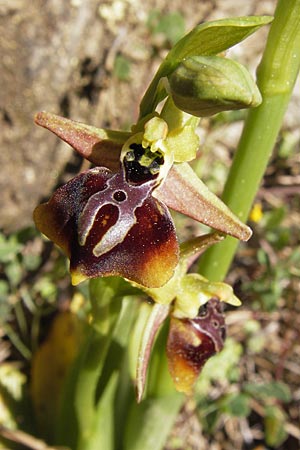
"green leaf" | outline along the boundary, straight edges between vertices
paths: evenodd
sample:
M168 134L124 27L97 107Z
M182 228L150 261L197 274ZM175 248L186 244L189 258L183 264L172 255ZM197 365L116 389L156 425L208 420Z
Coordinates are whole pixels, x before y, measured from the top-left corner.
M287 212L285 207L283 205L282 207L274 208L272 211L265 213L263 220L264 220L266 230L270 230L277 229L281 224L286 215Z
M249 403L250 399L248 395L241 393L233 393L235 394L230 394L226 396L221 399L220 405L224 413L226 413L234 417L246 417L250 414L251 410Z
M298 138L296 137L298 136L293 133L294 132L284 131L281 136L282 138L278 151L278 156L283 159L287 159L297 152L297 148Z
M280 226L277 228L275 228L270 231L266 231L265 235L265 239L272 245L276 253L276 250L280 250L287 246L288 246L291 241L292 237L292 231L291 227L284 227Z
M9 300L9 287L8 282L4 281L5 280L0 280L0 327L2 324L2 326L11 319L12 304Z
M276 406L270 406L265 409L264 425L265 423L265 435L266 445L276 448L283 443L287 436L285 429L286 416L281 408Z
M36 425L40 434L46 441L53 441L54 426L60 405L62 392L66 378L75 359L77 357L79 344L81 343L83 327L77 316L69 311L60 312L55 316L50 329L41 345L37 348L31 360L30 381L30 400L32 404Z
M28 271L33 271L37 269L40 264L42 259L40 255L36 254L25 254L23 257L23 263L25 267Z
M161 16L161 12L156 10L150 12L148 20L148 25L153 35L154 34L163 34L166 38L172 45L176 43L183 35L185 31L185 22L183 16L178 12L174 12Z
M133 403L129 416L129 421L127 425L124 446L124 450L161 450L165 445L167 437L176 418L182 403L182 396L177 393L175 394L147 400L138 405Z
M204 412L202 416L202 411L198 409L198 413L200 421L204 431L211 435L215 432L221 416L221 413L219 409L214 408L214 406L210 405L204 405L208 408L207 409L203 408ZM214 403L216 404L215 400Z
M128 81L130 77L130 63L128 59L121 55L117 55L115 59L114 64L113 72L116 77L120 80L124 81Z
M300 267L300 248L295 248L290 256L289 261L292 264L299 264Z
M2 362L0 365L0 405L1 411L0 426L6 427L11 430L16 430L20 425L20 421L23 427L24 425L24 416L28 415L26 395L24 393L27 380L25 375L16 367L11 363ZM2 446L0 440L0 449L16 448L14 447Z
M251 383L246 383L244 386L244 392L245 392L256 398L258 397L263 399L267 397L270 398L276 399L283 402L289 402L291 399L291 393L289 387L285 383L281 382L273 381L275 382L263 383L259 384Z
M258 263L262 266L270 264L269 263L269 261L268 256L264 250L260 248L257 252L257 259Z
M93 431L90 438L84 446L84 450L97 450L101 449L110 450L114 450L114 434L116 434L116 430L114 430L114 398L116 393L118 378L118 373L114 372L111 376L107 384L99 402L95 414Z
M81 443L76 448L87 449L87 443L94 430L94 423L97 406L95 402L98 383L101 376L105 360L112 338L114 329L119 316L122 303L119 297L121 291L126 282L118 277L109 277L105 278L97 278L90 280L90 298L92 306L93 323L87 325L86 338L79 352L78 359L75 361L65 387L64 392L61 411L57 419L57 438L58 442L75 448L76 439ZM71 435L69 432L70 427L73 428Z
M14 259L13 261L6 265L5 270L5 272L10 282L13 287L17 286L20 282L22 278L23 274L23 269L21 265L17 259Z
M57 286L49 277L45 276L44 276L37 280L37 281L34 286L34 291L37 293L45 300L49 303L54 303L57 297Z
M19 243L14 235L10 236L7 240L3 234L0 234L0 262L5 263L12 261L18 253L22 250L23 246L23 245Z
M0 303L3 299L3 301L6 301L9 291L9 287L8 283L4 280L0 280Z

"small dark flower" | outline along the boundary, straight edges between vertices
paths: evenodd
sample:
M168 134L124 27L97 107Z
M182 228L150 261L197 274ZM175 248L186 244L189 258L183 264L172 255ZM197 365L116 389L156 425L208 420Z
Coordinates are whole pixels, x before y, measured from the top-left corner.
M135 382L138 402L142 399L143 394L146 383L146 376L151 350L157 333L165 318L170 315L170 323L167 347L167 355L170 374L177 390L188 394L192 392L195 383L204 365L209 358L222 349L226 334L223 313L223 304L227 303L233 306L238 306L242 303L234 294L232 287L222 282L210 282L199 274L187 273L193 258L210 246L223 239L223 236L218 233L212 233L188 241L181 245L180 259L173 276L163 287L149 289L139 286L155 302L151 305L144 303L140 307L144 310L138 317L136 327L133 333L134 337L134 346L139 348L135 364L136 368Z
M186 393L191 393L193 387L204 365L209 358L221 350L222 350L226 333L224 316L222 312L221 302L217 298L213 298L200 308L198 316L192 319L178 319L175 317L171 317L170 327L167 345L167 354L170 373L177 390Z

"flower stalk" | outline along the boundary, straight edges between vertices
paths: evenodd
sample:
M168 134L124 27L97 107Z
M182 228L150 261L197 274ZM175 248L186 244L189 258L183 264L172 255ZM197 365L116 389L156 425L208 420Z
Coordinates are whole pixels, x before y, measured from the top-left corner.
M86 341L66 383L61 413L58 418L56 443L78 450L115 449L161 449L184 398L182 394L175 392L171 376L179 392L190 393L203 365L209 357L222 348L225 335L225 324L221 302L239 306L231 287L219 282L225 275L237 244L233 237L217 244L208 256L202 256L201 275L188 273L190 261L209 246L229 235L245 241L251 237L251 230L242 222L247 216L273 147L299 68L299 32L300 0L286 2L279 0L265 55L258 71L258 81L264 103L249 116L224 192L224 203L215 197L197 177L187 163L197 155L198 139L195 129L201 116L228 109L228 101L232 108L256 106L260 100L260 95L242 68L217 56L271 21L270 17L245 17L221 20L198 26L175 45L160 66L141 103L139 120L128 133L98 129L47 113L37 115L36 122L52 131L71 145L80 155L99 166L81 174L57 190L49 201L37 207L34 216L37 227L65 251L70 259L74 285L90 277L91 320L87 325ZM214 228L219 232L195 238L179 247L173 223L167 206ZM184 78L191 72L176 73L176 87L170 78L183 60L193 60L192 74L196 76L197 83L188 79L188 84L197 95L196 109L186 110L186 92L182 92ZM139 402L146 391L146 399L138 406L128 382L129 375L122 365L128 354L128 342L138 310L144 312L135 322L133 354L135 359L131 365ZM228 79L224 86L217 75L225 65L242 89L237 99L233 96ZM203 61L210 64L208 78L213 80L213 89L203 90ZM160 114L155 110L159 102L169 96ZM126 308L126 296L136 296L130 308ZM153 345L148 381L145 376ZM146 294L149 305L141 305ZM165 354L167 345L169 373ZM155 343L156 334L162 325L162 329ZM284 61L283 71L279 68Z
M289 1L279 0L269 35L266 48L258 72L258 83L263 99L262 105L255 109L249 111L240 143L225 186L223 197L224 202L236 213L240 220L246 220L274 146L299 70L300 58L300 0ZM208 249L201 258L199 272L212 281L222 280L226 275L238 245L238 241L230 236L223 241ZM161 361L160 377L164 378L167 366ZM142 439L146 428L141 428L135 438ZM147 416L147 411L141 411L143 419ZM166 356L160 355L161 360L166 360ZM156 450L163 448L162 444L156 447ZM183 398L178 398L179 402L183 402ZM174 422L177 414L173 413ZM158 426L156 437L160 432ZM141 442L146 443L146 438ZM146 444L145 449L150 449Z

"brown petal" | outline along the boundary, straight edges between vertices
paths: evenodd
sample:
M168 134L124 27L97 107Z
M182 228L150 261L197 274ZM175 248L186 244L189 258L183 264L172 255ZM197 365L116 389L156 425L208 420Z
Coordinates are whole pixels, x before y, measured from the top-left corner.
M51 131L75 149L80 155L94 164L99 166L103 166L115 171L119 170L121 149L124 143L132 133L130 133L101 129L75 121L47 112L39 112L35 117L35 123Z
M241 240L247 241L252 235L251 229L240 221L218 197L217 197L206 187L187 163L174 164L162 186L156 189L154 196L163 202L169 207L186 215L204 224L224 233L235 237Z
M167 345L167 354L170 373L176 388L178 391L190 394L203 366L209 358L222 349L225 336L225 323L223 314L222 314L219 300L215 299L211 299L200 311L199 316L194 319L185 319L181 320L173 317L171 318L170 327Z

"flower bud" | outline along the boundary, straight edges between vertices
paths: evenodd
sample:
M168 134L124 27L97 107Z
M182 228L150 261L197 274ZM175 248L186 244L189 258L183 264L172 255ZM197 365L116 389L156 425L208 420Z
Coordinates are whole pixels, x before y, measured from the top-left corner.
M176 106L180 109L188 113L198 117L209 116L222 111L239 109L258 106L262 101L260 93L253 79L246 68L235 61L217 56L195 56L183 60L175 70L168 76L170 93Z

